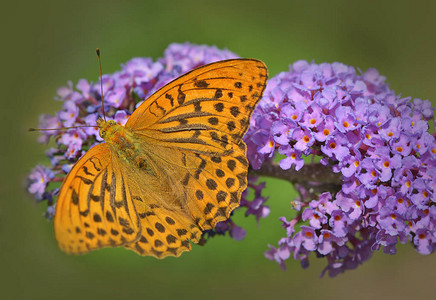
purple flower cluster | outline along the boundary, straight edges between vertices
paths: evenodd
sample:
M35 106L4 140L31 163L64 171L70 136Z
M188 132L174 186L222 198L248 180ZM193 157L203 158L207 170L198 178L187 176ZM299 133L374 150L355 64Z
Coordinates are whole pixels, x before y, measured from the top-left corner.
M279 241L278 248L272 247L265 253L266 257L277 262L284 268L284 261L291 256L307 267L309 254L314 251L318 256L327 258L328 264L326 270L332 276L357 266L369 258L373 252L383 246L384 253L395 254L397 242L411 242L420 254L431 254L436 248L436 137L429 133L429 121L434 115L429 101L398 97L385 83L385 78L374 69L358 74L354 68L341 63L319 64L298 61L291 66L289 72L280 73L269 81L262 100L254 112L251 125L246 137L249 162L256 169L269 162L276 152L282 155L279 166L286 171L294 165L298 172L307 162L307 156L318 157L321 164L331 167L332 172L341 174L343 182L339 192L325 192L312 197L305 197L296 202L297 216L292 220L281 219L287 236Z
M237 57L237 55L227 50L221 50L215 47L185 43L183 44L171 44L165 51L164 56L154 61L150 58L134 58L121 66L121 70L111 74L104 74L102 78L104 94L104 108L107 119L124 125L129 117L140 103L154 92L173 79L196 67L213 62ZM28 191L39 201L48 199L47 218L51 219L55 211L54 207L57 194L61 183L74 164L89 148L102 141L97 127L86 127L64 130L42 131L38 141L45 144L53 137L57 147L49 149L46 153L51 163L50 167L37 166L33 169L28 178ZM93 83L81 78L74 87L72 81L65 86L58 89L56 100L62 102L62 109L55 115L41 115L39 128L55 128L88 125L93 126L102 115L100 81ZM257 200L249 201L244 198L243 202L247 209L247 214L254 214L257 219L267 215L267 209L263 204L264 199L259 196ZM242 239L245 235L245 231L230 221L217 227L218 233L229 232L234 239ZM254 191L256 186L252 184Z

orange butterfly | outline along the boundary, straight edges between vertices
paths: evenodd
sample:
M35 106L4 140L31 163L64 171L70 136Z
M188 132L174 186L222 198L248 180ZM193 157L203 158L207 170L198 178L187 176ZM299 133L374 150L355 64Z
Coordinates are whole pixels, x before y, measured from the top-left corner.
M248 162L246 158L246 146L242 139L250 123L250 117L264 90L267 78L267 69L263 62L252 59L232 59L206 65L185 74L161 88L139 106L130 117L124 127L112 121L97 120L97 124L100 129L100 136L106 141L89 150L74 166L64 180L57 202L54 223L55 235L61 249L68 253L77 254L108 246L123 246L142 255L150 255L160 258L168 256L179 256L182 252L191 250L191 242L198 243L203 230L213 229L218 222L228 219L232 210L239 206L241 194L247 187Z

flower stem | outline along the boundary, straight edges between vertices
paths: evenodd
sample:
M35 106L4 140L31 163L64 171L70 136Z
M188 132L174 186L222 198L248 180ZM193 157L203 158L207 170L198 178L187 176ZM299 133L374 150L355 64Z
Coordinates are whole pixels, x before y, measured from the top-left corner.
M324 191L336 192L340 190L343 181L340 173L333 173L331 170L331 166L325 166L319 163L306 164L301 170L297 171L293 168L288 170L283 170L278 163L270 162L266 162L260 167L262 168L256 170L250 167L248 174L250 176L263 176L282 179L294 184L300 184L306 187L310 187L311 192L326 192Z

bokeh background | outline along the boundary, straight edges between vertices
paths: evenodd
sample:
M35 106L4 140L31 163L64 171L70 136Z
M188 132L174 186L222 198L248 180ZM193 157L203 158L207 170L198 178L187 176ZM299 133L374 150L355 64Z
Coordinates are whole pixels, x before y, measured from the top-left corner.
M37 134L26 132L27 127L37 127L39 114L54 113L60 108L60 103L52 100L58 87L71 80L75 83L81 78L95 81L98 77L97 61L94 50L98 47L102 48L103 73L118 71L120 64L136 56L159 57L170 43L187 41L227 48L241 56L262 59L269 67L271 76L287 69L289 64L300 59L328 62L339 61L365 70L374 66L385 76L393 89L404 96L427 99L436 104L436 6L434 1L225 1L42 1L3 2L1 16L1 100L0 262L0 294L2 299L82 299L139 297L143 299L154 298L230 299L245 297L255 298L344 299L430 299L434 293L436 274L436 256L420 256L408 245L400 246L395 256L379 253L359 268L333 278L318 278L325 262L312 257L310 269L303 270L297 262L289 262L287 271L283 272L276 264L263 257L268 244L274 245L285 234L277 217L291 215L290 204L293 194L289 184L268 179L266 192L272 214L257 225L253 218L245 218L242 211L236 212L236 220L248 230L244 241L238 242L226 237L213 238L205 247L195 246L192 252L175 259L158 260L148 257L144 258L124 249L103 249L84 256L73 257L61 253L56 244L51 223L42 217L46 204L37 204L25 193L24 184L27 173L39 162L45 162L45 146L36 143Z

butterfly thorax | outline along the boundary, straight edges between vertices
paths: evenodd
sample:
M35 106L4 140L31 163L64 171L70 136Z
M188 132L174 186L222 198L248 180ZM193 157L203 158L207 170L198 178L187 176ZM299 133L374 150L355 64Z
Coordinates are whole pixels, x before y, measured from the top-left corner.
M100 129L99 134L112 149L120 158L125 160L136 165L140 168L146 168L145 160L140 157L138 149L140 147L135 143L134 134L130 129L117 123L113 120L105 121L102 119L97 120L97 124Z

